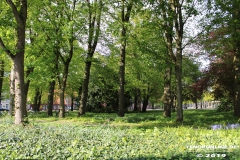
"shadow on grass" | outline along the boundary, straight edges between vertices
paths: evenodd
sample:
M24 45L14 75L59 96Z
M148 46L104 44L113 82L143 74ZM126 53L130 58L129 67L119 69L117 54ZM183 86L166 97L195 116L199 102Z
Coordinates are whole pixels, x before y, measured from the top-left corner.
M163 110L148 111L144 113L129 112L125 114L125 117L118 117L116 113L87 113L79 118L77 115L77 111L67 111L66 118L62 119L54 116L52 117L47 116L46 112L29 113L29 121L34 120L37 122L39 122L70 123L94 125L108 124L116 126L127 127L135 127L141 129L147 129L155 127L179 127L181 126L197 128L209 128L210 125L217 124L238 123L238 118L232 116L234 112L219 112L216 110L212 110L202 109L194 110L184 110L184 122L180 123L175 123L176 115L175 111L172 113L172 117L168 118L163 116Z

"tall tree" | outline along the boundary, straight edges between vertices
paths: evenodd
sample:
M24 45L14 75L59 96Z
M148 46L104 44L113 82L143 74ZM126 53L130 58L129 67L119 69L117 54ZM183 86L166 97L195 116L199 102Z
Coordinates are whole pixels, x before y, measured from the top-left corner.
M24 92L25 83L24 82L24 60L25 40L26 23L27 17L27 0L23 0L15 2L11 0L6 0L7 3L10 7L14 16L16 22L16 26L14 22L12 28L15 28L16 36L17 41L16 42L15 49L11 50L5 45L4 40L4 38L1 34L0 41L0 47L9 55L12 60L14 64L15 72L15 124L19 125L24 123L24 119L27 115L26 108L26 98Z
M124 117L124 107L125 101L124 103L125 98L124 94L125 90L124 91L125 81L125 62L126 52L127 40L128 24L130 19L131 11L133 6L133 2L132 1L128 2L125 0L121 0L121 39L121 46L120 57L119 76L119 105L118 116L123 117Z
M216 57L219 59L222 59L222 62L228 62L223 58L227 55L232 54L231 58L234 70L233 74L234 82L230 88L233 88L233 95L229 96L229 98L233 105L234 109L234 116L240 117L240 94L239 96L240 88L240 81L239 83L240 73L239 67L240 61L240 35L239 31L240 27L240 5L239 0L234 0L230 1L230 0L223 1L219 0L209 1L210 10L209 17L211 17L211 21L209 25L206 39L211 40L209 41L213 43L209 45L207 40L207 45L205 45L205 48L211 56ZM225 88L225 84L221 87ZM224 70L223 68L219 70ZM232 93L229 89L230 93ZM232 97L234 97L232 101ZM221 66L224 67L226 66Z
M88 39L87 46L88 44L87 52L87 56L85 62L85 70L84 77L82 85L82 92L81 96L79 112L79 116L85 114L86 110L87 101L88 93L88 88L89 82L90 72L92 61L92 59L96 49L100 33L100 27L102 8L102 0L94 0L92 3L90 0L86 0L87 5L88 9Z
M177 122L181 122L183 121L182 98L182 59L183 49L185 45L183 44L184 34L184 26L187 22L190 17L196 14L195 4L196 6L197 1L193 0L187 1L189 0L162 0L158 2L154 3L153 8L157 7L159 9L155 11L156 17L157 17L161 19L160 23L159 24L162 31L163 29L163 34L165 39L166 45L170 59L170 63L174 64L175 77L176 83L177 106L177 115L176 120ZM167 92L168 88L165 88L165 92Z

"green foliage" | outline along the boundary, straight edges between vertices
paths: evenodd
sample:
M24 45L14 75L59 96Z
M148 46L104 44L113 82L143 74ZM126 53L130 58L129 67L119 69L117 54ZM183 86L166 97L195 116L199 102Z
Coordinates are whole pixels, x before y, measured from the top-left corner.
M226 97L220 99L221 102L217 109L219 111L229 111L233 110L233 105L231 104L234 104L230 101L232 100Z
M82 117L77 119L68 119L64 120L55 118L44 118L45 113L34 113L29 115L30 124L24 127L16 126L9 122L10 117L6 115L0 119L0 159L154 159L158 160L165 159L201 159L196 156L200 154L206 156L215 154L216 159L235 159L240 156L238 151L240 146L238 134L240 129L224 130L209 130L208 124L220 124L235 123L238 121L226 113L221 113L214 110L188 110L185 114L185 122L181 125L175 123L173 118L164 118L161 111L154 111L142 114L138 113L130 113L123 117L118 117L114 114L96 114L88 113ZM70 112L69 118L74 116L78 113ZM47 120L52 120L52 122L47 122ZM227 155L222 158L222 154ZM41 123L43 119L45 123ZM138 127L133 126L138 125Z
M0 149L0 159L74 159L159 159L197 159L197 154L220 154L226 154L226 157L217 159L233 159L240 156L239 152L238 152L240 140L238 134L239 130L219 130L195 129L191 127L167 127L167 124L163 127L154 127L147 129L142 129L112 126L108 124L82 125L77 125L77 123L73 123L68 125L59 123L58 124L48 123L43 124L39 123L31 124L24 127L18 127L3 121L0 125ZM140 116L132 115L132 120L144 121L147 116L151 117L148 121L156 121L156 116L158 112L151 112L144 115L141 120ZM100 119L109 118L109 114L88 114L89 118ZM224 149L220 149L192 148L195 146L228 146ZM199 114L203 113L202 118L208 114L216 112L214 111L206 111ZM193 116L198 111L192 111L191 115ZM121 119L119 116L115 119ZM199 117L195 119L200 120Z

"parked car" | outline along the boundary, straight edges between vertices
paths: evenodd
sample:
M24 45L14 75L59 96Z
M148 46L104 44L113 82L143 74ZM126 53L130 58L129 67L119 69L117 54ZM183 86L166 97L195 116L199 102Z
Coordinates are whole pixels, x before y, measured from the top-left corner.
M10 111L7 109L0 108L0 115L2 115L2 112L6 111Z

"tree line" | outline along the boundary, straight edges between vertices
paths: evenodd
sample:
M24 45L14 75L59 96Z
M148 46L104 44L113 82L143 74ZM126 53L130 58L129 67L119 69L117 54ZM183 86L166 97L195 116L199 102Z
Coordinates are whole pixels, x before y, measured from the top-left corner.
M141 111L145 111L150 100L152 104L162 101L164 106L164 116L170 117L173 109L177 112L176 122L183 122L183 101L190 100L196 103L198 99L202 99L205 92L211 90L215 98L232 106L235 116L240 116L240 99L238 94L240 88L239 77L240 73L238 68L239 62L239 46L240 41L239 34L239 8L238 0L231 1L167 0L154 1L150 0L115 0L111 1L101 0L69 0L61 1L53 0L33 1L21 0L16 1L10 0L0 2L1 11L0 16L0 53L0 90L2 95L9 92L8 96L11 102L11 108L14 108L15 124L23 124L27 115L26 103L30 101L36 104L45 101L48 105L48 115L52 116L53 103L56 93L60 100L59 118L65 118L64 98L67 94L79 102L78 116L84 115L88 111L100 109L117 112L119 116L123 117L127 106L134 102L134 111L139 111L142 102L143 107ZM198 58L207 55L211 61L209 67L200 72ZM198 32L193 35L193 31Z

